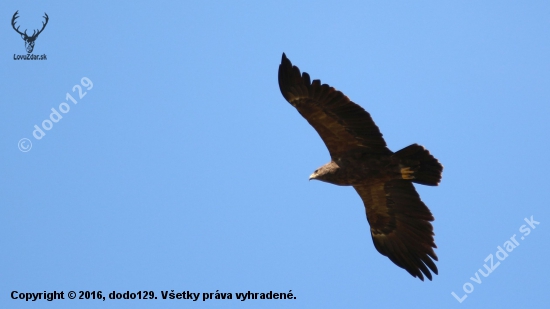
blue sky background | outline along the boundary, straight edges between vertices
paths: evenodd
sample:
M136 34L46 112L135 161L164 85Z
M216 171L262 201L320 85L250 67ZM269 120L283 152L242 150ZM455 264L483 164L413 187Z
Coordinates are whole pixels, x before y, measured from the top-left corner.
M549 304L549 199L550 4L546 1L350 1L346 2L316 1L163 1L153 4L59 1L49 4L39 2L3 1L0 5L0 51L2 82L0 94L0 308L361 308L514 308L540 306ZM432 282L415 279L377 252L372 243L362 201L353 189L307 180L312 171L329 161L328 151L315 131L283 98L278 89L277 72L282 52L311 76L338 89L369 111L394 152L414 142L426 146L445 166L440 187L415 186L434 215L439 274ZM12 290L21 292L64 291L155 291L158 300L67 300L32 303L9 298ZM161 290L204 292L294 292L296 300L216 300L192 302L188 300L160 300ZM23 41L10 25L11 16L19 9L21 30L39 28L45 11L50 22L37 39L34 54L47 54L47 61L13 61L13 54L26 54ZM520 243L480 285L471 280L487 258L515 234ZM38 141L31 133L64 101L71 109ZM87 76L94 84L81 100L72 88ZM519 229L531 216L541 224L521 241ZM475 288L461 304L450 294L465 295L463 285L469 282ZM17 147L22 137L32 141L32 149L24 154ZM68 92L78 100L76 106L65 99Z

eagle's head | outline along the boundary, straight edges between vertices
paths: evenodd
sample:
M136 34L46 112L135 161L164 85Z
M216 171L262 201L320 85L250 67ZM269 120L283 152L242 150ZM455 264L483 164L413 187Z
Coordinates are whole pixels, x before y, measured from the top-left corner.
M338 180L338 173L340 168L339 167L335 162L331 161L331 162L326 164L322 166L316 170L310 175L309 180L318 180L334 184L340 184Z

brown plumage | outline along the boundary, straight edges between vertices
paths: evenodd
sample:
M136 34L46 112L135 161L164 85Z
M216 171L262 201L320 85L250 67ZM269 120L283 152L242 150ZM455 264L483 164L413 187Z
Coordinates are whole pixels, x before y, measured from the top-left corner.
M299 69L291 63L283 53L278 75L279 87L284 98L314 127L329 150L331 161L315 171L310 178L338 185L346 185L353 186L363 201L374 245L379 252L415 277L432 279L431 271L437 275L438 271L433 260L438 261L433 249L436 248L433 237L433 228L430 222L434 219L429 209L421 200L412 183L436 186L440 181L443 167L424 147L414 144L394 153L388 149L382 135L369 114L363 108L349 100L343 93L317 80L310 81L308 73L301 74Z

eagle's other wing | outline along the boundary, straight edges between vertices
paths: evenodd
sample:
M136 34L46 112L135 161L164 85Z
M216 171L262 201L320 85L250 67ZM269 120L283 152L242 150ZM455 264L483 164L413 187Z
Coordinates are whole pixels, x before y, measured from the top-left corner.
M363 108L349 100L347 96L326 84L321 84L320 80L311 81L309 76L305 71L302 75L299 69L291 63L283 52L278 74L279 87L284 98L295 107L298 111L316 130L326 145L333 159L354 150L365 150L370 153L376 153L387 154L392 152L387 148L382 135L369 114Z
M433 277L428 268L437 275L438 271L432 259L437 261L437 257L433 250L436 246L433 237L433 228L430 222L434 219L429 209L421 200L412 183L406 180L393 180L389 181L354 186L364 203L374 245L381 254L386 256L398 266L405 269L414 277L424 280L423 273L430 281Z

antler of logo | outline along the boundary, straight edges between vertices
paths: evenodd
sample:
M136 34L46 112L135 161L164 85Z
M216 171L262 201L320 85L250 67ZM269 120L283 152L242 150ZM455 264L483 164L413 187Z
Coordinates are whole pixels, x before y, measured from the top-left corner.
M42 29L38 30L33 30L33 34L30 36L27 35L26 30L23 33L19 31L19 25L16 29L16 19L20 17L18 15L17 17L18 11L16 11L13 16L12 19L11 23L14 30L21 35L22 38L25 42L25 47L27 51L27 53L32 53L32 52L34 48L35 41L40 33L43 31L48 22L49 18L47 14L45 12L45 16L42 16L45 18L45 22L43 22L43 24Z

